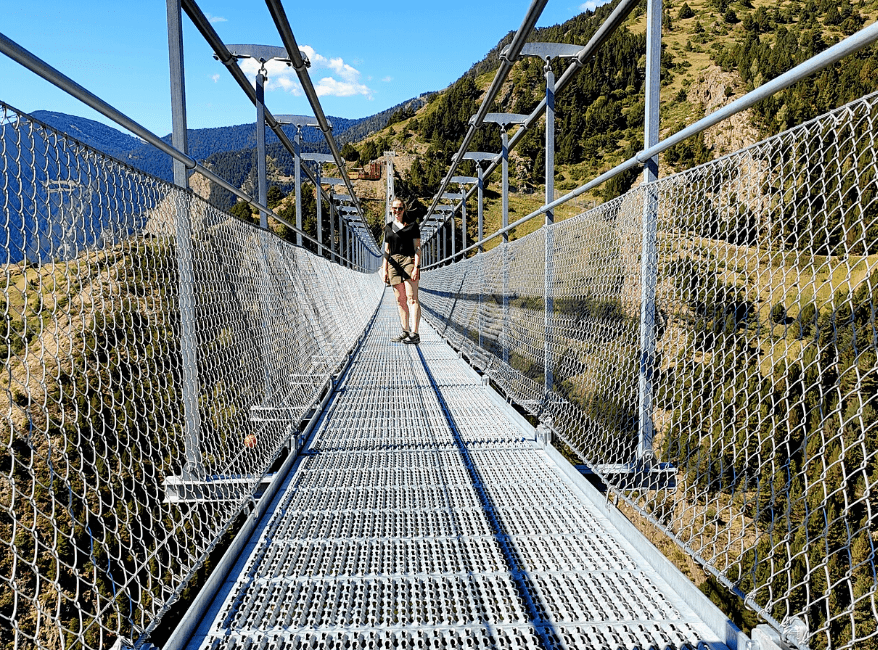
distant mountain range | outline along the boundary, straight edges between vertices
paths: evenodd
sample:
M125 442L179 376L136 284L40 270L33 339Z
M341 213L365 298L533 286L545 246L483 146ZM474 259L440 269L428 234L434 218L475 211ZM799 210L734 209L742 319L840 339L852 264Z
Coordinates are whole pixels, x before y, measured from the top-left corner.
M152 145L107 125L88 119L63 113L39 110L32 113L32 117L92 147L148 173L168 181L172 180L172 163L168 156ZM188 134L189 154L201 163L211 157L216 160L216 154L237 153L239 157L257 146L255 123L204 129L189 129ZM361 139L385 126L393 113L406 106L417 108L425 103L427 95L422 95L371 116L355 119L328 116L333 128L333 133L339 145ZM305 127L302 135L304 151L329 152L322 133L319 129ZM272 130L268 129L266 133L266 145L279 144L279 140ZM295 135L295 126L285 126L284 131L292 140ZM171 143L171 134L161 139Z

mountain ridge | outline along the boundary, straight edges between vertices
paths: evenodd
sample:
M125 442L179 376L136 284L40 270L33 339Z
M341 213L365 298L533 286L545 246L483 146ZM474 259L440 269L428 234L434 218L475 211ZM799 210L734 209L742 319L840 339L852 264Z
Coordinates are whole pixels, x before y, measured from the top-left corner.
M87 145L150 174L168 181L173 179L171 159L157 148L135 136L91 119L54 111L38 110L29 114L35 119ZM193 129L187 130L189 155L202 163L217 154L243 152L256 147L256 126L253 122L244 124ZM405 107L418 107L426 103L427 92L373 115L355 119L327 116L333 128L333 134L339 144L359 140L384 127L394 113ZM322 132L317 128L305 127L302 131L303 149L307 151L329 152ZM279 137L269 128L266 132L266 146L279 144ZM297 129L293 126L284 126L283 131L292 140ZM168 134L160 139L170 144L172 135Z

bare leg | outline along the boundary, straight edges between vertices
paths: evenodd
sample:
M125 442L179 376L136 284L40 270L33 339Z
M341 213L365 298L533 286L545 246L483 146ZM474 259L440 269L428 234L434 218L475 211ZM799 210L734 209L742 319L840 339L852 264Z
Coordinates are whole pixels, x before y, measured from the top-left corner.
M412 326L411 333L418 333L419 329L419 324L421 312L418 295L418 281L406 280L405 285L408 306L407 313L411 313Z
M398 283L392 287L396 297L401 324L404 331L410 331L408 323L409 319L409 311L406 299L406 290L402 283Z

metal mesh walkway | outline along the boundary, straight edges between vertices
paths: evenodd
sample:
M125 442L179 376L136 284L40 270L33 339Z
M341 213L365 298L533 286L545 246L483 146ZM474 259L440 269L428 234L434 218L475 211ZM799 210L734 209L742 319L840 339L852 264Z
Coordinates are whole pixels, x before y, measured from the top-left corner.
M618 532L582 490L535 440L533 435L463 361L425 324L420 347L389 342L399 323L389 290L374 322L306 450L189 646L193 648L494 648L653 648L724 647L712 630L636 550L629 535Z

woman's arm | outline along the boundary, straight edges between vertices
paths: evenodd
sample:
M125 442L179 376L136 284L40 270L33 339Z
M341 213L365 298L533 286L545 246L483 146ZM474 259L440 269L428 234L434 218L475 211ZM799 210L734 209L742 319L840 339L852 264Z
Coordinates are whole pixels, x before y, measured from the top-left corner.
M383 257L382 261L381 272L380 270L382 281L386 282L388 275L388 261L389 247L389 243L385 242L384 246L384 250L385 254Z
M413 272L412 279L416 281L419 279L420 272L419 270L420 266L421 254L421 239L414 239L415 252L414 257L414 268Z

